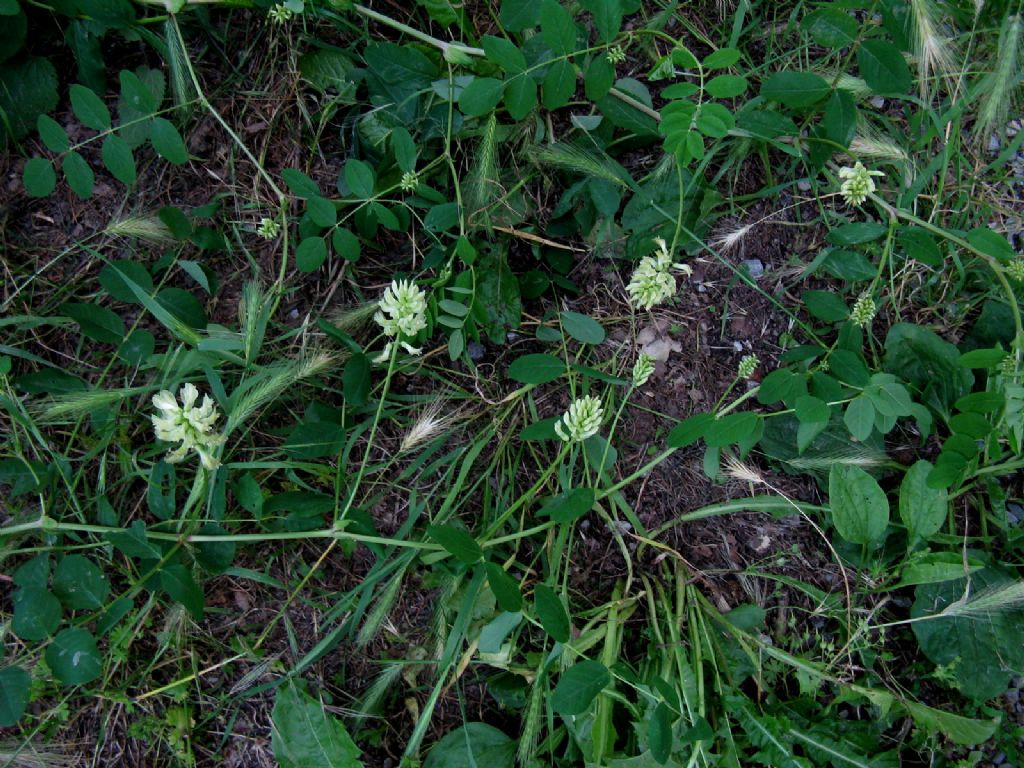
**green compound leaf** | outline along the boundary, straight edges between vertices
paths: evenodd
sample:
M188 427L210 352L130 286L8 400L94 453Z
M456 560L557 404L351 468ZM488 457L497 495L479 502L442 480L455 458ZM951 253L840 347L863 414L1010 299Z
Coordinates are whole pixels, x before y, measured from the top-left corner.
M927 483L927 479L933 468L928 460L919 460L907 471L900 486L899 497L899 514L908 532L908 547L912 547L916 542L925 541L939 531L946 520L948 509L948 494L944 488L932 488Z
M312 765L324 768L361 768L360 751L340 721L326 713L323 704L301 690L293 679L289 679L278 689L272 714L272 744L275 756L281 768L307 768Z
M328 252L325 238L317 236L307 238L301 241L295 252L296 267L303 272L312 272L319 268L326 260Z
M37 127L41 139L46 147L51 151L57 153L67 152L70 147L70 140L64 128L52 118L47 115L40 115L37 120Z
M497 105L500 99L505 85L503 81L486 77L477 77L459 94L458 102L460 110L468 117L477 117L491 112Z
M65 685L82 685L99 677L102 670L101 659L94 637L89 631L79 628L68 628L59 632L45 652L45 660L57 678Z
M422 768L514 768L517 742L495 727L479 722L470 722L448 733L432 747L424 763Z
M167 595L184 606L196 621L200 621L204 613L203 593L194 581L188 568L179 564L171 564L163 567L159 572L160 586Z

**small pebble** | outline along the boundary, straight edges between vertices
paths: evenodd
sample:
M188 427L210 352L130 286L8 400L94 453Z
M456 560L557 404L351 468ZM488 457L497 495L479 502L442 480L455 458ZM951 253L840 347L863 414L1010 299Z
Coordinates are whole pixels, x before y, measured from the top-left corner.
M481 343L473 341L469 341L466 346L467 352L471 360L475 362L481 361L486 356L486 348Z
M765 269L763 262L759 259L749 259L742 262L747 269L751 277L756 280L761 278L764 275Z
M999 150L1000 146L1000 140L997 134L993 133L989 138L988 147L989 152L995 153Z
M875 96L870 99L870 104L877 109L880 109L884 107L886 103L886 101L883 97L879 96Z
M734 350L737 352L742 352L744 349L743 344L739 341L734 341L733 344Z
M812 189L810 182L805 180L801 180L797 182L798 190L802 192L808 192Z
M1012 525L1019 525L1024 519L1024 506L1014 502L1006 504L1008 522Z

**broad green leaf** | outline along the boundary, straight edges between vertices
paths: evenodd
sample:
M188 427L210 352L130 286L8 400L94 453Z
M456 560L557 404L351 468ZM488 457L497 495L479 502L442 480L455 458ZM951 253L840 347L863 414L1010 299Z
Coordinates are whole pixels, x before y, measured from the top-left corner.
M25 164L23 171L23 183L27 192L34 197L44 197L50 194L55 188L57 179L55 170L51 161L45 158L36 157L28 160Z
M564 716L583 714L594 700L612 681L611 675L604 665L594 660L585 660L575 664L563 673L551 698L551 705L555 711Z
M910 617L916 619L948 612L944 617L916 621L911 625L923 653L935 664L948 666L962 693L976 702L980 703L1004 692L1011 677L1024 667L1024 645L1021 641L1021 628L1024 624L1024 611L1019 608L1019 580L1002 569L991 566L971 574L970 592L966 592L966 579L917 586Z
M732 413L715 420L706 427L704 437L706 444L713 448L722 448L743 441L757 429L759 419L756 413L749 411Z
M593 488L576 488L553 497L537 512L538 516L549 517L554 523L569 523L588 513L593 508L596 496Z
M133 185L137 178L137 170L131 148L125 140L115 133L111 133L105 139L102 146L102 158L105 165L113 176L127 186Z
M289 678L278 688L272 713L271 735L274 754L280 768L361 768L363 763L359 760L360 750L349 735L341 721L328 713L323 704L302 691L294 679Z
M74 193L81 199L87 199L93 194L95 178L93 170L85 159L76 150L64 155L61 168L68 183Z
M65 685L82 685L98 678L102 672L101 657L96 645L94 636L87 630L80 628L67 628L58 633L46 650L45 655L46 662L57 678Z
M713 52L703 59L703 67L710 70L727 68L735 65L741 59L741 52L734 48L722 48Z
M336 227L332 233L332 247L336 255L340 256L347 261L353 262L358 261L361 254L361 244L357 236L349 230L343 227Z
M592 14L594 26L601 42L608 43L614 40L621 28L624 13L621 0L582 0L582 7Z
M502 646L508 636L523 620L522 614L517 612L502 612L483 627L480 631L478 648L481 654L496 654L501 652Z
M404 172L415 172L417 157L417 147L409 131L405 127L399 126L392 130L390 137L391 146L398 166Z
M789 71L773 74L762 86L760 94L768 100L778 102L791 108L800 109L811 107L826 97L831 91L829 83L819 76L809 72L795 71Z
M477 117L491 112L497 105L502 95L505 84L503 81L487 77L477 77L464 88L458 99L459 108L464 114L470 117Z
M465 531L452 525L430 525L427 530L430 537L439 544L448 552L466 564L473 564L481 560L483 556L483 551L475 539Z
M500 608L504 611L513 613L521 611L523 601L519 583L499 565L495 563L489 562L485 565L488 582Z
M290 191L297 197L303 199L308 199L314 197L322 197L321 191L316 182L303 172L293 168L288 168L281 171L281 176L287 185Z
M741 95L746 91L748 84L747 78L741 76L728 74L725 74L714 77L705 84L706 91L712 96L716 98L734 98Z
M595 345L603 342L606 334L600 323L587 315L569 311L563 311L560 315L562 327L570 336L579 341L588 344Z
M95 304L75 303L67 303L61 306L61 312L76 321L80 327L83 335L100 343L120 344L125 335L125 326L123 320L115 313L109 309Z
M325 238L318 236L308 237L301 241L295 251L296 266L301 272L312 272L319 268L326 260L328 251Z
M664 765L669 759L673 742L672 723L674 719L670 709L664 702L660 702L652 714L648 726L648 742L651 755L657 763Z
M432 747L423 764L423 768L514 768L517 742L495 727L479 722L470 722L449 732Z
M541 384L553 381L566 373L566 366L563 360L548 354L528 354L520 357L513 361L508 370L509 377L516 381L526 384Z
M677 449L686 447L695 443L703 437L707 430L714 427L715 423L714 415L709 413L699 413L685 419L674 427L669 434L667 441L668 447Z
M829 474L829 500L834 525L841 536L848 542L865 546L875 546L883 540L889 521L889 506L884 492L870 475L858 467L847 464L833 464Z
M20 56L12 61L0 64L0 115L4 115L4 120L0 122L0 134L8 132L18 141L27 136L36 125L39 115L53 111L58 103L58 80L55 68L46 58L33 56Z
M0 669L0 726L5 728L14 726L23 715L29 700L29 693L31 682L31 675L21 667L11 666Z
M282 446L282 450L291 457L304 460L340 455L344 445L345 431L339 424L328 421L302 422L294 428Z
M306 209L307 213L314 224L321 228L332 227L336 223L337 215L337 210L332 202L322 197L317 196L307 199Z
M299 71L303 78L319 91L333 91L336 95L332 97L333 103L348 104L355 103L356 82L348 76L355 66L349 57L340 51L332 49L318 49L302 55L299 59Z
M193 579L189 570L186 566L179 564L169 564L163 566L159 572L159 578L161 589L173 600L182 604L195 621L200 621L204 613L204 601L202 592Z
M53 635L60 623L62 612L61 604L50 591L41 586L24 586L13 594L14 613L11 628L19 638L29 641L41 641Z
M107 538L116 548L128 556L146 560L159 560L162 556L161 551L153 544L149 543L145 525L141 520L135 520L130 526L120 531L108 534Z
M373 170L367 163L354 158L347 161L344 168L344 180L353 195L361 199L369 199L373 197L375 182L375 175Z
M913 80L907 64L898 48L888 41L878 40L867 40L862 42L857 52L857 59L861 77L875 93L883 95L903 95L911 88Z
M543 104L546 109L551 110L559 109L569 103L576 90L576 69L568 60L559 60L552 64L543 80Z
M546 584L536 584L534 592L534 605L537 617L545 631L556 641L562 643L568 642L571 635L570 619L558 595Z
M596 101L605 97L615 81L615 67L605 56L597 55L592 58L586 69L584 80L585 96L589 99Z
M873 431L875 420L875 410L869 399L863 395L857 397L848 404L844 416L844 422L849 430L852 437L861 442L866 441Z
M346 362L342 375L342 392L348 404L355 406L360 406L366 403L369 397L371 381L371 368L368 356L363 353L356 353Z
M57 153L67 152L70 147L70 140L64 128L52 118L45 114L39 116L37 120L37 127L41 139L46 147L51 151Z
M527 68L526 60L521 50L512 42L504 38L486 35L481 38L481 44L488 58L506 72L513 75L524 72Z
M820 46L832 48L842 48L855 42L859 27L858 22L848 13L833 7L827 7L818 9L806 15L801 22L803 29L809 33Z
M849 92L842 90L835 90L826 103L822 124L827 138L845 148L849 146L856 132L857 116L857 109L855 99Z
M989 741L996 733L999 727L998 720L980 720L965 717L910 701L902 702L917 727L929 733L940 733L953 742L962 745L981 745Z
M73 83L69 88L69 92L72 108L75 115L82 124L89 128L99 131L108 130L111 126L111 118L109 110L101 99L89 88Z
M945 489L929 487L927 483L928 476L932 470L932 465L926 460L918 460L906 473L900 486L899 497L899 513L908 533L908 547L913 547L916 542L925 541L940 530L947 518L948 508L948 495Z
M539 17L542 39L555 55L566 55L574 53L576 48L576 28L571 14L556 0L540 0L540 12Z
M535 0L501 0L500 19L503 27L510 32L516 33L537 25L539 21L540 4Z
M4 17L0 26L0 63L10 59L22 49L28 32L28 21L17 0L1 0L0 5L0 16Z
M151 125L150 140L155 151L163 158L175 165L182 165L188 161L188 152L186 146L177 129L173 124L164 118L154 117Z
M504 91L504 102L510 116L516 120L523 120L537 105L537 85L528 75L518 75L509 79Z
M57 564L53 581L53 591L64 605L74 610L95 609L102 607L110 591L110 585L106 577L97 565L83 555L68 555Z
M846 319L849 315L850 310L844 300L833 292L820 290L807 290L802 293L801 298L808 312L815 317L826 322L840 322Z
M148 293L152 291L154 286L151 275L142 264L128 260L115 260L104 265L100 271L99 278L100 284L111 297L119 301L127 303L133 303L137 301L136 295L124 280L127 278L144 291Z

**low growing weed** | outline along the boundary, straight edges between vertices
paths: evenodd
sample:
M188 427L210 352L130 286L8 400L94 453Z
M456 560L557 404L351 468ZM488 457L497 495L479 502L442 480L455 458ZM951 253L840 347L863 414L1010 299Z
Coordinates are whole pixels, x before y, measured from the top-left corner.
M0 382L2 425L0 752L11 764L534 766L857 766L1013 764L1022 753L1024 376L1023 261L1019 248L1021 8L1010 2L908 1L685 4L629 0L373 3L28 3L0 0L0 108L9 169ZM56 76L73 59L75 83Z

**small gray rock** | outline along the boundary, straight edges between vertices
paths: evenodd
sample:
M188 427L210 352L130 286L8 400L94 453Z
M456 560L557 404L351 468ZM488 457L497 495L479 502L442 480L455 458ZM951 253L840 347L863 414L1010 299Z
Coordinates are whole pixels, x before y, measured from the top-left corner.
M481 343L473 341L468 342L466 347L468 355L472 361L477 362L481 361L486 356L486 348Z
M877 109L881 109L885 106L886 102L885 98L878 96L874 96L868 101L872 106Z
M761 278L764 275L765 269L763 262L759 259L749 259L742 262L747 269L751 277L756 280Z

